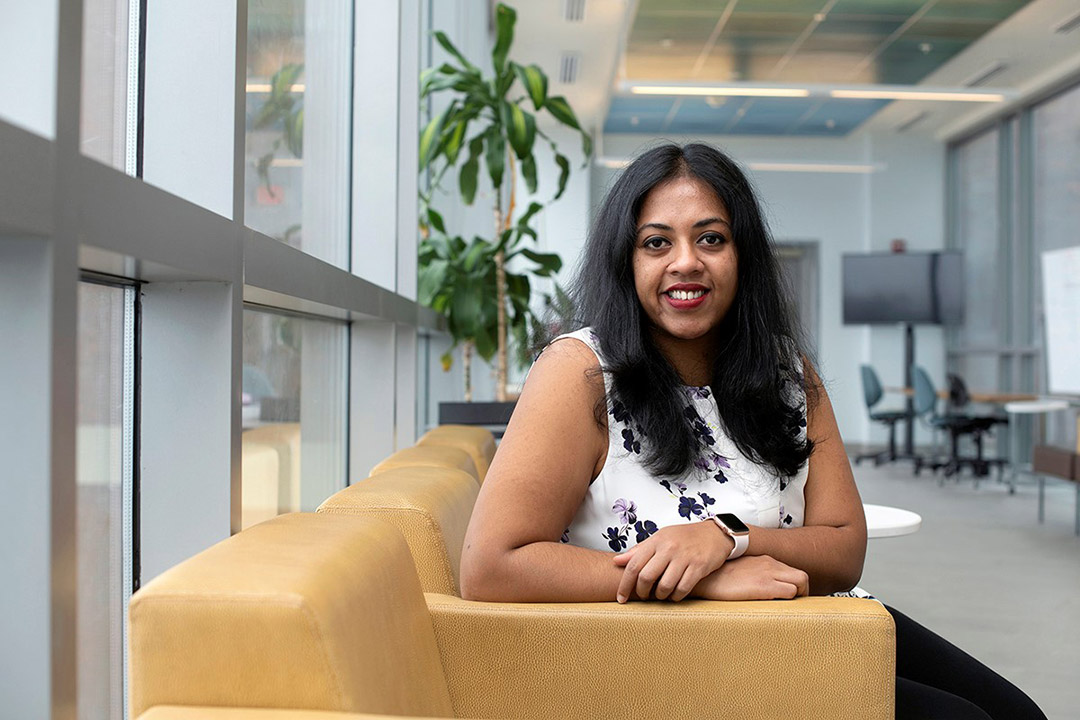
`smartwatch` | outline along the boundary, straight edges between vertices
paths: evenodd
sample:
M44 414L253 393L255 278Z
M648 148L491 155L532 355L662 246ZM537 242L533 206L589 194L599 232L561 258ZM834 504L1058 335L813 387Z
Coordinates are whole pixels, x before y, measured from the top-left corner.
M722 513L709 518L726 534L732 538L735 544L728 557L729 560L742 556L748 548L749 540L749 528L735 515L731 513Z

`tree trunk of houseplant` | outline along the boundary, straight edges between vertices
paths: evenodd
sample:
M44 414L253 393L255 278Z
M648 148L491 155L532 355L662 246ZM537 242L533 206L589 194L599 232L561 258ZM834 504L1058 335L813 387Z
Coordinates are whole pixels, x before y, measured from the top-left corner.
M463 344L462 354L463 358L464 388L464 398L466 402L472 402L471 364L471 360L473 345L472 340L466 340Z

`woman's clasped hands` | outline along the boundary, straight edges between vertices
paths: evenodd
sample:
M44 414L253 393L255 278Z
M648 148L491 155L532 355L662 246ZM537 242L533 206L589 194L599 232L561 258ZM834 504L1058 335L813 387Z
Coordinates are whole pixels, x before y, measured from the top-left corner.
M665 527L627 551L614 556L614 563L625 569L617 593L617 601L625 604L631 597L679 601L689 596L715 600L788 599L808 594L809 579L807 573L763 554L727 560L735 541L712 522L696 522L690 524Z

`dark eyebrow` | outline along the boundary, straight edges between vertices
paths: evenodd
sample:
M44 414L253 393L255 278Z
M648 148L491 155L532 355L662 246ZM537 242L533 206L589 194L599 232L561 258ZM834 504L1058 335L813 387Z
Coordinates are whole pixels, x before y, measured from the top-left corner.
M722 224L730 228L730 224L722 218L718 217L713 217L700 220L693 224L693 228L699 228L714 224ZM639 233L647 228L654 228L666 231L671 231L673 227L660 223L645 223L636 230Z

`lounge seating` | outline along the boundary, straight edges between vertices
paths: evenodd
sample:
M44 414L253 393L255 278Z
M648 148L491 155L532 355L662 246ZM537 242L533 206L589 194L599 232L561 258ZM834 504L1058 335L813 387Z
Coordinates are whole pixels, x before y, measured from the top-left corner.
M444 446L453 447L466 451L472 458L476 468L479 481L483 482L495 452L495 443L493 435L488 431L482 428L460 425L444 425L431 429L417 441L417 446Z
M449 468L425 467L406 468L402 467L380 473L335 494L318 508L319 513L340 514L384 519L394 525L406 539L416 565L424 591L460 595L460 560L465 534L479 488L474 477L463 471Z
M473 476L479 485L480 480L475 463L469 453L457 447L430 444L409 447L400 450L379 463L371 469L370 476L374 476L390 470L405 467L437 467L458 469L466 472Z
M777 698L795 698L802 717L892 718L895 630L889 614L877 602L847 598L802 598L792 601L742 602L512 604L471 602L456 596L462 537L479 487L470 474L452 467L391 468L329 498L317 512L283 515L239 533L159 576L134 595L130 611L130 717L146 720L360 720L367 713L414 717L539 718L768 718L784 712Z

